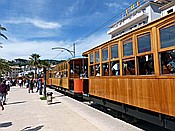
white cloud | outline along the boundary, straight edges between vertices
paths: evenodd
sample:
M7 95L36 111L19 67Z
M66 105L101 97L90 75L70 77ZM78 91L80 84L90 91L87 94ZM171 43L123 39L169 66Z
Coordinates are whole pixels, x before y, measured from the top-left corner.
M42 28L50 29L57 28L61 27L61 25L57 23L52 22L48 22L40 20L31 20L31 23L37 27Z
M36 53L40 55L41 55L41 59L53 59L53 58L58 60L63 59L67 59L72 57L69 52L65 51L61 53L62 50L52 50L53 47L62 47L66 48L70 50L73 50L72 44L75 43L76 43L76 55L77 57L81 57L83 52L84 52L108 40L109 40L109 36L106 35L106 33L90 37L80 41L58 41L60 42L52 41L43 41L45 42L39 41L20 41L16 40L7 42L8 43L3 43L3 47L4 48L0 49L0 54L1 58L6 58L4 59L12 60L18 58L28 59L31 54Z
M99 35L95 34L97 35L93 35L79 42L78 43L77 47L76 50L77 48L76 54L77 52L77 56L81 56L83 52L84 52L93 48L99 45L104 43L105 42L110 39L110 35L109 37L106 33L101 33L103 34L97 34Z
M81 1L77 0L77 1L72 2L74 3L70 3L72 4L67 7L67 12L66 10L65 15L67 15L68 16L73 14L78 10L79 6L79 5Z
M116 2L110 3L106 3L104 4L110 8L113 7L117 10L120 9L124 9L124 7L126 7L130 5L130 3L128 2L123 1L120 3Z
M38 19L24 18L20 18L22 19L19 18L17 19L15 19L7 20L6 23L17 24L26 23L31 24L39 28L48 29L60 28L61 26L61 24L54 22L50 22Z
M107 5L109 7L115 7L116 8L121 7L121 4L119 4L114 2L112 3L105 3L105 5Z

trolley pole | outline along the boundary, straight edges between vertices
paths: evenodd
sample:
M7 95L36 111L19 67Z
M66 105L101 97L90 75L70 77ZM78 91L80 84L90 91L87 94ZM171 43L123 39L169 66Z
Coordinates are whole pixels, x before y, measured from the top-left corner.
M51 50L60 49L65 50L69 52L74 59L75 57L75 43L73 43L73 51L66 48L58 47L51 48L53 49Z

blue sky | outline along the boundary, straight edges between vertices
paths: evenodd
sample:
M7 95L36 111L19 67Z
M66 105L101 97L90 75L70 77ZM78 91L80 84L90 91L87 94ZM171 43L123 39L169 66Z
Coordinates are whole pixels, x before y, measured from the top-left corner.
M20 58L28 59L31 54L36 53L41 55L41 59L54 59L58 60L63 59L67 59L71 57L69 53L65 51L61 53L61 50L50 50L54 47L63 47L72 50L72 44L76 42L76 56L79 57L83 52L100 44L110 39L110 36L106 33L109 28L107 27L116 21L114 21L95 33L88 37L85 36L116 15L136 1L134 0L71 0L0 0L0 24L5 27L6 27L7 31L1 32L6 35L10 39L6 40L0 38L3 48L0 49L0 58L4 58L10 60Z

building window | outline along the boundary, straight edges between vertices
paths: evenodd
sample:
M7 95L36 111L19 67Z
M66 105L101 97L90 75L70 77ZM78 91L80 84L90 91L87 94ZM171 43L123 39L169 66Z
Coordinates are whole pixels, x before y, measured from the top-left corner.
M124 60L123 63L123 75L135 75L135 60Z
M161 48L167 48L165 47L175 46L175 24L174 23L170 25L170 26L162 28L161 30L160 28L160 34Z
M154 74L154 65L153 54L149 54L151 55L146 55L137 57L138 59L138 74L141 75L149 75Z
M175 74L175 50L169 50L171 51L167 51L159 53L159 55L161 66L161 74Z
M119 58L118 57L118 45L115 45L111 47L111 59Z
M151 44L150 33L145 34L140 36L139 35L137 41L138 39L138 53L141 53L151 51Z
M93 64L94 62L94 57L93 56L95 55L91 54L90 55L90 64Z
M108 49L106 48L107 49L103 49L102 52L102 60L104 61L108 60Z
M133 55L133 51L132 38L129 39L123 42L123 50L124 54L122 55L127 56Z
M100 62L99 55L99 51L95 53L95 56L96 62Z
M116 76L120 75L120 65L119 61L115 61L111 62L111 74L112 76Z

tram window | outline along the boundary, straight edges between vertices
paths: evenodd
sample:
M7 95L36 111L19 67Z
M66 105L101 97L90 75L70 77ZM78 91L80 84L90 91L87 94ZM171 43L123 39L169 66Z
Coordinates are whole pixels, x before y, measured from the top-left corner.
M108 49L106 48L107 49L103 49L102 52L102 60L104 61L108 60Z
M145 34L141 36L138 37L138 53L146 52L151 51L151 44L150 33L146 33L148 34Z
M99 52L96 52L95 55L96 62L100 62L99 56Z
M95 55L91 54L90 55L90 64L93 64L94 63L94 59L93 56Z
M160 28L160 34L161 48L167 48L165 47L175 46L175 24L170 25L172 26L162 28L161 30Z
M120 65L119 61L115 61L111 62L111 74L112 76L116 76L120 75Z
M123 50L124 54L122 55L127 56L133 55L133 51L132 38L129 39L123 42Z
M118 45L115 45L111 47L111 59L119 58L118 57Z
M64 71L63 73L63 77L67 77L67 71Z
M161 74L175 74L175 50L172 50L168 51L162 52L158 55L160 56L159 59L160 57L161 69Z
M103 65L102 63L102 75L105 76L109 76L109 64L108 63L104 63Z
M123 61L123 75L135 75L135 60L129 60L127 61Z
M96 65L95 66L95 76L100 76L100 65L98 64Z
M141 75L147 75L154 74L154 64L153 55L152 54L150 55L146 55L137 57L138 59L138 74Z
M94 66L90 66L90 76L94 76Z

